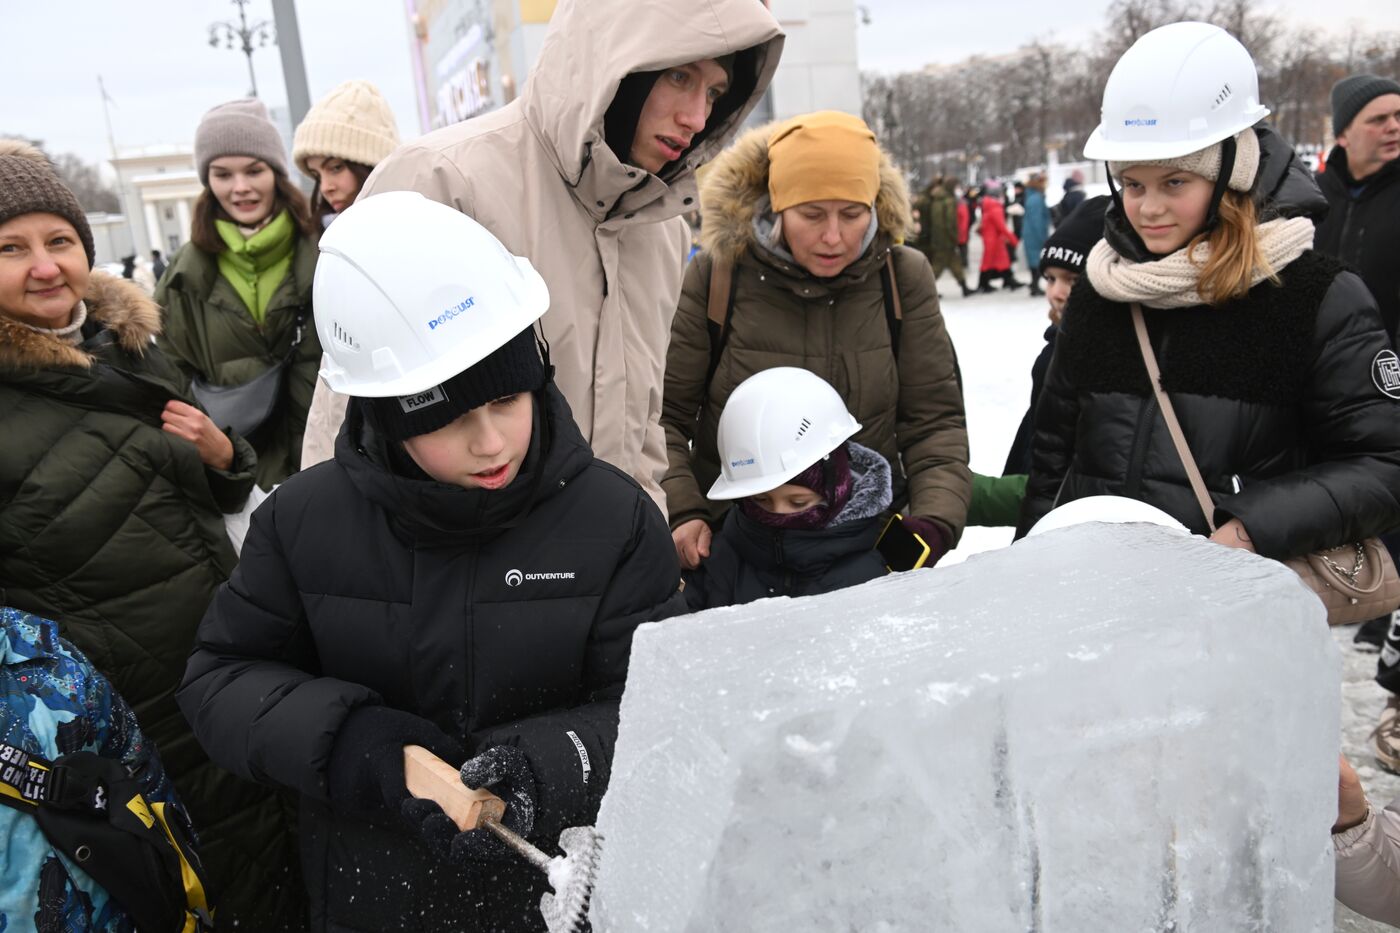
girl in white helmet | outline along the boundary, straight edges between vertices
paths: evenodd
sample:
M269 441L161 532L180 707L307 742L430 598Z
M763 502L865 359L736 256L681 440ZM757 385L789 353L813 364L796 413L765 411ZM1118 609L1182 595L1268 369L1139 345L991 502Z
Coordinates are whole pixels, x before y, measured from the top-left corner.
M878 453L850 440L862 427L850 414L835 389L809 370L778 366L747 378L732 393L720 418L716 437L722 472L707 494L711 500L737 500L714 537L710 557L696 569L685 571L685 597L692 610L746 603L763 597L815 595L864 582L889 572L876 546L893 495L890 464Z
M550 849L563 827L592 823L608 781L632 634L638 624L685 611L678 562L662 515L633 478L593 457L539 352L532 327L550 303L542 277L466 215L411 192L394 192L363 199L345 211L322 239L315 280L318 328L326 350L321 377L352 400L332 459L291 477L255 512L234 580L218 592L199 630L178 700L210 755L241 775L293 791L300 797L305 877L315 930L532 930L542 928L537 904L548 886L537 871L481 829L461 832L434 802L411 797L405 786L404 746L422 745L507 802L503 823Z
M1315 219L1327 204L1288 144L1264 126L1254 62L1237 40L1215 26L1180 22L1148 33L1123 55L1106 83L1101 124L1084 147L1086 156L1105 160L1118 186L1104 229L1069 300L1036 421L1030 478L1020 526L1022 533L1056 504L1098 494L1123 495L1158 506L1191 529L1220 543L1283 559L1364 539L1400 524L1400 370L1373 300L1358 277L1312 249ZM1196 495L1156 400L1135 330L1134 309L1139 307L1161 377L1211 501Z

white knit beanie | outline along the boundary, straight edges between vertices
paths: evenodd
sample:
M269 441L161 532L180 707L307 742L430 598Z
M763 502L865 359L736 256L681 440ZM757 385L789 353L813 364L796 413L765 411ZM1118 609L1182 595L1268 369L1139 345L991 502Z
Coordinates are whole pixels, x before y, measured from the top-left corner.
M1219 178L1222 162L1222 143L1218 142L1199 150L1182 156L1166 159L1123 161L1112 161L1108 164L1113 175L1121 178L1122 173L1133 166L1152 166L1169 167L1191 172L1213 182ZM1240 192L1248 192L1253 186L1260 162L1260 148L1257 135L1251 127L1236 135L1236 153L1234 165L1227 187Z
M393 114L384 98L372 83L359 79L353 79L340 84L314 105L296 129L293 147L293 160L303 173L311 175L306 161L313 156L332 157L373 167L389 155L400 143Z

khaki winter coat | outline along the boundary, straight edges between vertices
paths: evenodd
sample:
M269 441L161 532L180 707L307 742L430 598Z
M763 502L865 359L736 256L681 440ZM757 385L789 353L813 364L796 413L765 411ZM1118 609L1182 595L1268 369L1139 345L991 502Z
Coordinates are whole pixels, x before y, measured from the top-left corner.
M911 248L896 245L912 227L908 191L896 167L882 154L880 188L874 208L879 230L867 252L835 277L819 278L759 243L753 224L758 207L767 204L769 126L747 132L706 174L703 201L702 252L690 263L674 322L667 359L662 423L667 437L669 468L663 482L672 528L693 518L717 517L720 508L706 501L705 494L720 472L715 438L719 415L732 390L749 375L776 366L795 366L810 370L834 386L863 427L853 440L882 454L894 467L896 507L911 500L910 514L942 522L957 540L965 523L971 488L964 409L952 345L941 317L930 266L923 255ZM735 296L724 350L707 393L704 384L711 354L707 310L711 270L716 256L733 262ZM880 269L892 253L903 308L898 366L893 356Z
M783 37L775 20L757 0L564 0L557 9L536 66L519 99L492 113L436 131L398 150L376 168L360 196L391 190L415 190L475 217L516 254L529 258L548 283L552 304L543 321L559 385L595 455L632 475L664 509L658 481L666 466L665 441L659 422L666 346L689 244L689 231L678 216L694 208L697 197L694 169L719 153L766 90L778 63ZM604 141L604 116L622 80L629 73L655 70L754 48L735 63L752 69L750 97L707 135L666 180L621 162ZM311 414L316 433L303 463L331 455L333 419ZM330 399L323 388L317 407Z
M258 324L231 284L218 270L217 257L187 242L173 258L155 293L155 300L165 309L164 329L158 340L161 347L189 378L198 376L214 385L238 385L256 378L287 356L295 341L298 317L302 319L302 337L285 375L282 398L267 421L247 437L258 455L257 482L266 491L299 469L302 439L321 354L312 312L312 281L318 253L315 241L298 235L290 270L269 300L263 322Z

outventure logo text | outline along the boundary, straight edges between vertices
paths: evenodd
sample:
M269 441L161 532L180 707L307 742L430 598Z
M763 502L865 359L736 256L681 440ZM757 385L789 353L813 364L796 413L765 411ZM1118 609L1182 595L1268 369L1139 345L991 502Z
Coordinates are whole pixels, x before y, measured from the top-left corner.
M523 572L517 569L510 569L505 576L505 582L507 586L514 587L520 586L522 582L547 581L572 580L576 578L576 573L571 571L555 572Z

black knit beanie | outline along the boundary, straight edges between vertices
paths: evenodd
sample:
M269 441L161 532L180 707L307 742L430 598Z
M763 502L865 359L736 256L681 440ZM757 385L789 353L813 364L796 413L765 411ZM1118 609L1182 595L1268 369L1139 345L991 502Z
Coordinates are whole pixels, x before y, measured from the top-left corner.
M1334 135L1341 135L1361 110L1377 97L1388 94L1400 94L1400 84L1393 80L1372 74L1360 74L1346 77L1335 84L1331 92L1331 103Z
M1089 251L1105 234L1104 214L1112 198L1107 195L1101 195L1084 201L1071 212L1046 240L1041 251L1037 268L1042 274L1047 268L1058 267L1077 273L1084 273Z
M60 216L72 225L80 238L91 268L95 261L95 247L92 233L85 214L72 191L64 184L42 152L25 142L11 139L0 139L0 224L29 213L46 213Z
M437 386L409 396L368 399L374 413L375 422L390 440L399 441L438 430L462 415L489 402L518 393L536 391L546 383L547 371L536 344L533 328L526 328L505 344L477 363Z

